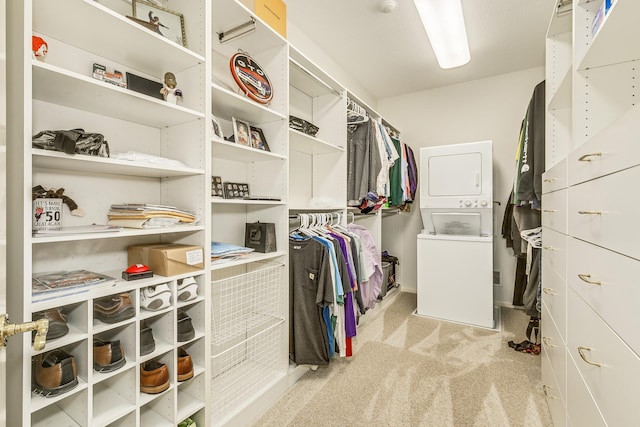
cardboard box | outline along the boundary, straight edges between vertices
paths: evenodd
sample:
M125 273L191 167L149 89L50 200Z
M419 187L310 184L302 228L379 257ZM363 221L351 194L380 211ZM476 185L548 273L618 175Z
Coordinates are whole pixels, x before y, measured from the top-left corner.
M128 261L129 265L140 263L149 266L154 273L163 276L170 276L199 271L204 268L204 253L203 248L199 246L176 244L146 244L142 245L133 245L128 247Z
M286 39L286 4L281 0L254 0L254 10L255 14L283 37Z

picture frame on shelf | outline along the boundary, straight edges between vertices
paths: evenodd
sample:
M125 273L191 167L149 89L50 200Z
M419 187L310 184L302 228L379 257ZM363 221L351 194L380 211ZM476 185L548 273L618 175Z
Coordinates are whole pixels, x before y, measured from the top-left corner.
M261 128L250 126L251 136L251 143L252 147L258 149L266 151L270 151L267 141Z
M182 46L187 46L183 14L171 10L157 5L152 2L144 0L132 0L132 11L133 17L128 17L141 25L161 35Z
M219 197L224 198L224 193L222 180L220 176L212 176L212 183L211 196L214 197Z
M217 117L212 115L212 120L211 118L212 126L212 130L213 134L223 140L224 140L224 135L219 121Z
M251 139L250 126L248 122L232 117L233 128L234 134L234 143L246 146L251 146Z
M249 196L249 185L246 183L241 183L223 182L224 196L225 199L242 199L247 196Z

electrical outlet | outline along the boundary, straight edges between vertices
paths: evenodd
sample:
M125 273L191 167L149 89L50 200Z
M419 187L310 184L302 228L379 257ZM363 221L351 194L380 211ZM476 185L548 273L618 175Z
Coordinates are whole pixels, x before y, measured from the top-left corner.
M500 278L500 272L498 271L493 271L493 284L498 285L502 284L501 283Z

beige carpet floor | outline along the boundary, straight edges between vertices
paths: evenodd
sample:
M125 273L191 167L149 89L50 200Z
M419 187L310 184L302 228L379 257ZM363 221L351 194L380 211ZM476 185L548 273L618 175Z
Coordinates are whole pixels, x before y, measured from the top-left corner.
M354 346L353 358L332 360L329 366L308 372L272 407L255 422L254 426L490 426L552 426L549 411L541 389L540 356L517 352L507 346L508 341L524 341L528 318L521 310L501 308L502 328L497 331L440 321L415 315L416 294L395 292L364 316Z

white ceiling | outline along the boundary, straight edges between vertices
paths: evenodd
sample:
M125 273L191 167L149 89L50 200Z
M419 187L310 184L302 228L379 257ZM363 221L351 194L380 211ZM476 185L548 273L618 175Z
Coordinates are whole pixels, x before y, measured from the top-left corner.
M380 11L381 0L285 0L287 5L287 19L301 30L338 64L363 85L376 99L380 99L544 65L545 35L555 4L555 0L462 0L472 60L462 67L446 70L440 69L418 16L413 0L398 0L394 12L386 14Z

